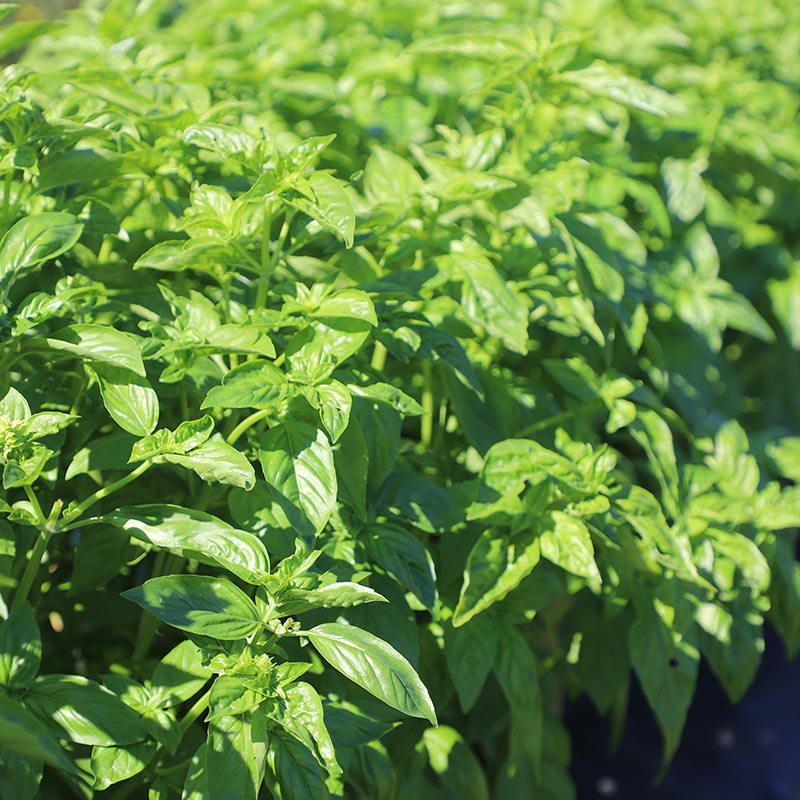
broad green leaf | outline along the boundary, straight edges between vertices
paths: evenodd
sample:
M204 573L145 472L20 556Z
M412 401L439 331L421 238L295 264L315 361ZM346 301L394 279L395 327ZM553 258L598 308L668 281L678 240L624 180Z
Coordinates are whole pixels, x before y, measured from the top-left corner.
M159 403L158 396L147 380L125 369L110 366L102 362L93 364L104 405L112 418L124 430L136 436L144 436L153 432L158 422L159 414Z
M42 645L39 630L32 609L27 602L12 611L7 619L0 623L0 685L9 689L24 689L32 682L38 671L42 653Z
M305 422L289 418L265 432L260 444L259 456L265 478L279 504L289 520L303 536L321 533L335 506L337 490L337 482L330 442L323 432Z
M53 737L45 731L38 720L19 702L7 697L3 692L0 697L0 746L5 750L36 760L43 761L68 773L77 773L76 769Z
M179 644L166 654L155 668L150 679L150 687L154 694L161 699L159 705L173 706L194 696L207 682L213 673L202 664L202 652L193 642L186 640Z
M445 629L444 644L444 651L448 669L454 685L462 711L467 714L475 705L494 664L500 635L500 627L490 615L478 616L459 627L449 627Z
M270 789L276 800L328 800L330 794L326 784L326 772L318 763L309 749L292 735L276 727L271 732L269 740L268 763L274 779Z
M630 636L631 662L647 699L656 716L664 738L664 764L670 761L678 745L688 709L694 692L700 655L696 648L676 631L669 628L651 602L645 601L637 606L637 618L631 629Z
M702 212L706 201L706 193L702 174L706 166L703 162L671 158L666 158L661 166L661 171L667 190L667 207L670 213L685 223L690 223Z
M324 702L324 719L326 727L337 748L354 748L378 739L392 729L396 723L383 720L370 715L361 707L346 701L326 698Z
M21 423L27 421L31 416L31 411L28 403L24 396L17 390L11 386L0 402L0 415L10 422Z
M447 490L424 477L415 473L397 471L387 477L376 500L376 506L394 516L409 521L421 530L430 533L445 533L456 527L463 520L463 510Z
M527 353L528 330L528 307L520 294L511 289L491 263L474 258L464 257L456 254L452 258L458 269L464 275L464 290L463 301L468 312L482 320L488 332L502 341L508 349L521 354Z
M600 581L601 577L594 559L594 549L588 527L581 519L558 511L552 512L553 526L543 531L539 539L541 550L541 556L571 573L595 581Z
M370 398L389 405L404 416L419 416L426 413L423 407L412 397L393 385L381 382L377 382L364 386L349 385L348 388L352 394L362 397Z
M368 632L353 626L336 623L324 623L305 633L322 657L338 671L388 705L410 716L421 717L436 725L435 711L427 690L409 662L389 644Z
M258 630L261 626L260 616L254 604L244 592L226 579L192 575L171 575L148 580L142 586L123 592L122 596L138 604L162 622L193 633L222 640L238 640L246 637Z
M556 75L557 81L575 85L594 95L607 98L619 103L662 117L666 116L680 104L666 92L639 79L625 74L602 62L596 62L590 66L577 70L562 72Z
M0 300L4 297L11 282L25 272L69 250L77 241L81 234L83 227L77 218L71 214L60 212L44 212L25 217L13 225L0 240Z
M331 776L341 774L342 770L338 763L333 742L327 728L322 702L318 693L310 684L300 681L286 689L286 717L292 720L294 724L301 727L312 737L318 758Z
M314 608L351 608L365 603L380 602L388 602L386 598L368 586L350 582L334 582L312 590L291 589L285 594L278 606L281 616L292 616Z
M113 746L130 744L148 738L147 730L142 719L114 694L99 684L84 677L75 675L45 675L36 679L29 688L25 698L26 706L44 720L50 720L61 729L65 738L77 743L90 745Z
M415 196L421 191L423 184L421 177L409 162L388 150L376 145L366 163L364 170L364 188L366 196L371 202L407 208L412 204Z
M244 363L226 374L221 385L211 389L201 404L201 408L219 407L224 408L250 408L263 409L280 408L291 395L292 387L287 384L284 374L270 362L259 360Z
M307 180L313 196L313 200L300 195L288 200L301 211L307 214L324 228L338 235L343 241L346 247L352 247L354 234L355 216L353 209L341 182L329 174L322 172L313 172Z
M506 628L501 632L494 669L494 673L509 705L511 717L509 762L512 766L520 763L524 753L529 759L537 776L541 773L543 742L543 707L536 658L526 638L515 628Z
M218 715L214 714L209 723L206 750L206 780L209 800L225 800L232 796L246 800L256 800L263 775L266 746L264 725L252 724L250 714L234 715ZM252 715L260 714L257 709Z
M735 602L731 611L718 603L706 603L699 607L696 620L703 631L700 638L700 649L723 686L732 703L740 702L756 676L764 649L763 618L744 602Z
M655 411L643 410L638 413L636 422L629 428L634 438L646 452L649 461L662 489L662 501L666 510L677 519L680 506L678 473L674 449L672 434L666 422Z
M501 600L531 573L540 560L540 542L530 532L513 537L498 530L488 529L480 536L470 552L458 601L453 617L453 625L458 628Z
M330 438L331 442L335 444L349 424L350 414L352 403L352 397L347 388L336 379L325 383L305 388L304 394L310 405L318 410L321 421Z
M90 766L92 773L95 777L93 788L102 791L110 786L139 774L145 769L154 756L157 749L157 743L148 741L131 744L125 747L111 746L105 747L96 745L92 750Z
M132 337L109 326L90 324L76 324L61 328L49 336L45 341L50 349L68 352L91 362L99 362L132 372L143 378L146 374L139 347Z
M321 320L336 328L337 321L355 319L363 321L372 326L377 326L378 322L373 301L367 293L358 289L345 289L326 296L310 315L312 318Z
M186 455L174 454L167 454L163 456L166 461L192 470L203 480L209 483L219 483L236 486L248 490L252 489L255 483L255 471L245 456L238 450L220 439L213 439L203 443Z
M134 436L125 432L118 431L113 433L98 437L76 452L65 473L65 480L70 480L76 476L96 471L127 469L131 459L131 455L135 440Z
M374 526L367 531L363 539L370 560L379 566L412 593L427 608L432 609L437 599L435 566L432 557L422 542L412 534L398 526L390 523L383 523Z
M221 520L209 514L177 506L152 504L148 505L122 507L99 519L126 531L142 541L186 558L194 559L210 565L223 567L238 577L250 583L259 583L269 573L269 559L266 549L260 539L253 534L233 528Z
M424 731L422 740L427 751L429 763L443 785L456 797L466 800L489 800L489 789L485 774L477 758L457 730L448 726L441 726L437 728L430 728Z
M34 800L40 795L39 788L43 774L43 762L39 759L32 759L14 752L8 748L4 748L4 752L0 753L0 799L5 800Z

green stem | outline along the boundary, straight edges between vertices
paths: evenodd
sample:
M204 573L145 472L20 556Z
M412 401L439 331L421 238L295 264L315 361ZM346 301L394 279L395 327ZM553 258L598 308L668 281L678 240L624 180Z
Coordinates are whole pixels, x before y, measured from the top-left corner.
M185 733L188 729L208 707L210 698L211 688L209 688L192 706L186 713L181 721L180 725L182 733Z
M27 599L34 582L54 529L49 526L35 492L32 487L25 485L24 489L36 517L39 528L39 534L15 593L11 609L14 610L21 606Z
M228 444L233 445L241 436L245 432L252 426L259 421L269 416L269 410L263 409L251 414L239 423L226 438Z
M117 481L105 487L101 488L87 498L77 506L66 514L57 530L67 530L66 524L72 522L80 517L91 507L104 498L112 494L135 480L147 471L152 465L152 461L148 460L142 463L130 473Z
M14 595L14 599L11 608L12 611L21 606L27 599L34 582L50 539L52 535L52 531L46 530L40 530L39 535Z
M420 438L421 442L426 449L430 447L433 429L434 399L432 385L432 371L430 361L424 361L422 365L422 373L425 384L424 385L421 404L424 408L425 412L420 421Z
M371 368L377 373L382 373L384 369L387 355L387 351L384 345L380 341L376 341L373 350L371 360Z
M595 398L580 405L575 408L546 418L533 423L519 430L515 436L520 438L529 436L533 434L570 420L579 414L588 411L604 406L604 402L599 398Z

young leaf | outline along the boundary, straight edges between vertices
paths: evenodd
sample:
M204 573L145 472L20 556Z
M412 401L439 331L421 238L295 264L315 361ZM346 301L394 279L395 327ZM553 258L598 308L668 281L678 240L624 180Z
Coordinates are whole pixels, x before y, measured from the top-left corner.
M253 534L236 529L212 515L177 506L152 504L148 505L122 507L99 519L126 531L140 540L187 558L192 558L207 564L223 567L249 583L259 583L269 571L269 556L261 540Z
M458 602L453 615L453 626L460 627L491 606L501 600L532 572L540 558L540 543L538 538L523 534L514 538L500 531L489 529L480 536L469 554Z
M104 405L112 418L124 430L136 436L144 436L153 432L158 422L159 414L159 403L158 396L146 379L138 376L134 373L118 367L110 366L102 362L93 364Z
M192 470L203 480L209 483L219 483L236 486L248 490L252 489L255 483L255 472L251 464L241 452L225 442L218 439L214 439L201 444L186 455L174 454L163 455L164 460Z
M61 328L49 336L46 340L48 347L54 350L68 352L88 361L102 363L129 371L143 378L146 374L139 347L132 337L109 326L90 324L76 324Z
M390 645L372 634L353 626L336 623L324 623L304 633L323 658L348 678L390 706L410 716L421 717L436 725L435 711L427 690L409 662Z
M330 442L323 432L304 422L290 418L265 432L261 440L259 455L265 478L279 504L289 520L303 536L318 534L325 526L335 505L337 489L336 475Z

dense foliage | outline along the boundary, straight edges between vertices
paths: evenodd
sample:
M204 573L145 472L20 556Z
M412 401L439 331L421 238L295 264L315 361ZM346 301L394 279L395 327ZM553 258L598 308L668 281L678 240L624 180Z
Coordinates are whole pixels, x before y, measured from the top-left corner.
M639 682L663 730L665 765L676 749L702 657L734 700L744 694L758 667L765 619L778 629L791 656L800 649L800 577L793 530L800 522L800 268L797 220L800 214L800 6L787 0L476 2L294 0L115 0L91 3L60 23L20 23L0 29L0 50L26 55L0 72L0 466L0 797L256 798L570 799L569 740L559 718L564 701L583 692L621 728L632 679Z

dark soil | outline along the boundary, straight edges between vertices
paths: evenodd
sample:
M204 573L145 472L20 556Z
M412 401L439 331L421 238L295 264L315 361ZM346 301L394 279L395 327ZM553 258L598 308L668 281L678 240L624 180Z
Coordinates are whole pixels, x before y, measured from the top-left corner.
M573 777L576 783L578 800L779 800L800 800L800 659L788 664L780 641L768 633L761 670L745 698L737 705L731 705L710 670L701 668L695 700L689 712L682 742L673 762L662 782L655 787L652 782L659 769L662 747L659 731L645 700L637 686L632 689L626 731L618 752L608 756L609 725L584 698L568 707L566 719L573 741Z

